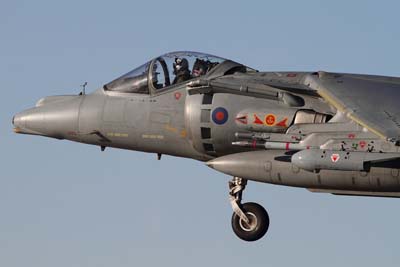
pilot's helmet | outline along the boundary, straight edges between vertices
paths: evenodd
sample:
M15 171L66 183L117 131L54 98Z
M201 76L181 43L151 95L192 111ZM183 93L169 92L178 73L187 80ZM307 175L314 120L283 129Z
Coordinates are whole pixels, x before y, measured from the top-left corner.
M173 64L175 72L178 72L182 70L188 70L189 68L189 64L187 59L183 58L175 58L175 63Z
M194 64L192 72L192 76L195 77L199 77L205 74L206 74L207 70L207 63L203 60L199 59L198 58Z

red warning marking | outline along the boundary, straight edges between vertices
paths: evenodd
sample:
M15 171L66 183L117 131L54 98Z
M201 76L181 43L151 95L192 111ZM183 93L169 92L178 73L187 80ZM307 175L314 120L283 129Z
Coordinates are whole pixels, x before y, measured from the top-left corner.
M285 119L277 123L276 126L285 127L287 127L287 120L288 120L286 117Z
M175 99L178 100L179 100L182 95L180 92L176 92L174 95Z
M236 117L236 121L237 121L243 124L247 124L247 115L243 115L245 116L240 116Z
M363 141L363 140L359 142L360 147L363 148L366 146L366 141Z
M269 114L265 117L265 121L268 126L270 126L274 125L274 124L276 120L275 116L273 114Z
M351 139L355 138L355 134L354 133L350 133L349 135L348 133L348 138Z
M287 141L285 148L287 150L289 150L290 143L288 142Z
M338 154L332 154L331 157L332 162L335 163L338 161L339 161L340 157L340 155Z
M259 124L264 124L262 120L255 114L254 115L254 122L252 123Z
M255 148L257 147L257 141L255 140L253 140L252 144L252 148L256 149Z
M297 76L297 74L295 73L289 73L285 76L292 78Z

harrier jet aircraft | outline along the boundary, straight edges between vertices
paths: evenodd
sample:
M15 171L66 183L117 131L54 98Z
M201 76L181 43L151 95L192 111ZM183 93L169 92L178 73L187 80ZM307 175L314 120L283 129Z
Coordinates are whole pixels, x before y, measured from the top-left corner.
M162 154L195 159L205 162L207 166L233 177L229 184L229 196L234 211L231 222L236 236L247 241L255 241L264 236L269 226L269 216L265 209L257 203L242 203L242 194L248 180L266 183L305 188L310 191L346 195L386 197L400 197L400 150L400 78L366 75L319 72L261 72L228 59L195 52L173 52L155 58L89 94L49 96L38 101L34 107L16 114L12 120L16 133L37 135L74 141L98 146L103 150L110 147L154 153L160 158Z

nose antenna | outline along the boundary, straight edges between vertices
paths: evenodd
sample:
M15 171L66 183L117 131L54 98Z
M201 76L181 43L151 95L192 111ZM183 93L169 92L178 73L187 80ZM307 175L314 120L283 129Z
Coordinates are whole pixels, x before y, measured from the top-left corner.
M84 84L80 85L82 87L82 91L81 91L80 95L85 95L85 89L88 83L86 81Z

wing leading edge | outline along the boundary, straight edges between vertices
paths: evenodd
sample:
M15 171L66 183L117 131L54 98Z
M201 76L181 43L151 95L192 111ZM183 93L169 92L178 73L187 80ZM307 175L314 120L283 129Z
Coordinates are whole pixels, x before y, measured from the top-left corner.
M304 81L307 86L317 91L319 95L340 111L344 113L350 118L380 137L391 141L400 142L400 107L399 103L400 89L400 79L387 77L360 75L319 72L307 76Z

